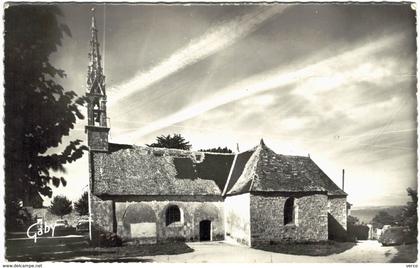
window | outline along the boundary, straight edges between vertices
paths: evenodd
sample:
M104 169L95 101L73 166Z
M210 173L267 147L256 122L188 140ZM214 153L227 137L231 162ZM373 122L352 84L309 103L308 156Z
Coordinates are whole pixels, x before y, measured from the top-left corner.
M198 152L194 154L195 162L198 163L202 163L204 159L204 153Z
M175 222L180 222L181 220L181 214L180 210L177 205L173 205L169 207L168 207L166 211L166 224L167 226Z
M287 199L284 206L284 225L291 224L295 224L295 199L292 197L291 197Z

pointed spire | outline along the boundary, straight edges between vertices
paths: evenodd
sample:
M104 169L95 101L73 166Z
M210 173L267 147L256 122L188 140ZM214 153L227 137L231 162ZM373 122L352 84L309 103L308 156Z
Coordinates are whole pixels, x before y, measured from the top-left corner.
M95 18L94 10L92 7L91 12L91 35L89 53L89 61L87 79L87 91L86 95L88 99L87 103L88 123L86 127L88 146L91 151L97 151L108 152L108 141L109 129L107 126L107 113L106 105L107 99L105 89L105 78L101 64L101 57L99 48L98 33Z
M95 19L94 8L92 8L91 11L91 35L89 57L89 62L87 80L87 93L91 96L90 105L87 109L91 112L88 117L89 125L95 125L95 123L99 123L99 126L105 127L107 126L106 109L106 103L105 78L101 64L101 57L99 47L99 43L98 38Z
M98 31L96 27L95 13L95 9L93 7L91 10L91 33L90 48L89 57L88 80L87 82L88 86L87 91L94 94L106 95L105 90L105 79L101 65L101 57L99 47L98 35Z
M95 14L95 8L92 8L91 10L92 14L91 23L92 21L91 26L92 30L93 28L96 29L96 22L94 14Z
M261 138L260 142L260 146L265 146L265 144L263 140L263 138Z

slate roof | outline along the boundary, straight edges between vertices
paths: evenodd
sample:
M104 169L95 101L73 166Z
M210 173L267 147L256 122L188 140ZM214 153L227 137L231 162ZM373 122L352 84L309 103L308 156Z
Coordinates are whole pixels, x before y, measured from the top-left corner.
M252 155L254 152L254 150L250 150L238 154L236 155L230 176L230 177L227 184L225 192L229 192L235 184L241 175L249 159Z
M228 176L229 172L234 156L233 154L223 154L198 152L194 152L172 149L158 148L113 144L109 144L109 153L94 152L93 155L94 170L93 174L94 178L93 189L94 193L98 195L106 194L112 195L221 195Z
M255 148L253 153L245 166L241 175L231 190L227 192L228 195L249 192L328 192L324 188L316 184L306 176L303 162L299 161L299 157L279 155L270 149L262 142Z
M319 167L311 158L307 157L302 157L304 162L305 162L305 166L309 174L310 174L309 177L312 181L321 186L327 190L329 196L347 196L347 194L332 181Z
M325 192L329 195L346 196L346 193L336 186L334 182L308 157L296 156L289 156L277 154L266 146L262 140L260 145L247 152L248 156L251 152L252 154L244 166L242 162L239 166L243 166L242 171L238 170L235 173L241 173L239 178L231 176L226 193L228 195L239 194L249 192ZM233 168L236 169L236 161Z
M331 196L347 196L309 157L278 155L262 142L251 150L236 154L198 152L161 148L143 147L131 145L109 144L109 153L93 152L93 190L95 194L124 195L231 195L249 192L323 192Z

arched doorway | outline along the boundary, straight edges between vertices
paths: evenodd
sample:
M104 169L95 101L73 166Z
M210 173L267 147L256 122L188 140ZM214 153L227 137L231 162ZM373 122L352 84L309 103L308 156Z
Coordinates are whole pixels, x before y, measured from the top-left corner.
M210 241L211 239L211 221L209 220L202 220L199 225L200 241Z

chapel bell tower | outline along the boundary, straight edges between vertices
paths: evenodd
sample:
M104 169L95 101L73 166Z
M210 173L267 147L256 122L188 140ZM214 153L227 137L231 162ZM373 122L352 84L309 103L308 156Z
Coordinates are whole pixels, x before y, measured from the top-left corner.
M88 116L88 123L84 130L87 132L89 149L92 151L99 151L108 152L108 141L109 129L107 126L106 102L107 102L105 87L105 77L103 74L103 70L101 66L101 59L95 19L94 13L94 9L92 9L91 39L90 43L89 62L87 80L87 89L86 96L88 100L87 108Z

